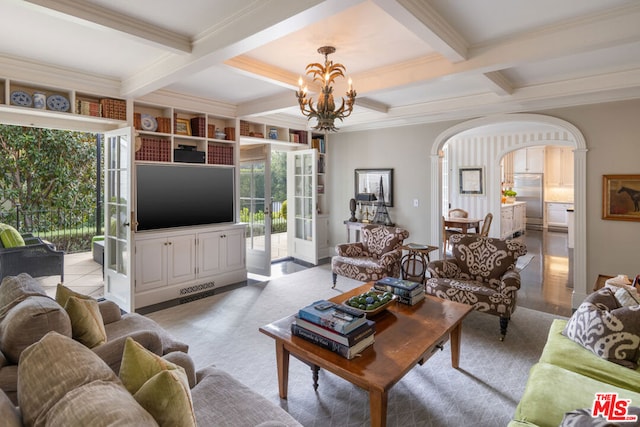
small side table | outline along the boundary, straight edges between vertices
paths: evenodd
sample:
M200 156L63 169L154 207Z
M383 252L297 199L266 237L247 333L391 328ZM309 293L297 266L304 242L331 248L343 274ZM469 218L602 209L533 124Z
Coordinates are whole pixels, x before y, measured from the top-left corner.
M402 257L401 264L401 271L403 279L421 283L425 283L426 279L427 264L430 260L429 253L433 251L439 250L439 247L435 246L414 243L411 243L401 246L402 250L407 251L407 254Z

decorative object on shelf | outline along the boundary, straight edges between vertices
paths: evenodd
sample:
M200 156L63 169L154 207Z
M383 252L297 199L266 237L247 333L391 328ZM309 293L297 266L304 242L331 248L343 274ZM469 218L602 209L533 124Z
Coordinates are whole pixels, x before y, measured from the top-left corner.
M180 135L185 135L190 136L191 134L191 125L190 120L186 119L176 118L175 121L175 134Z
M345 77L346 68L341 64L328 60L328 55L334 53L336 49L332 46L323 46L318 49L318 53L325 55L325 62L324 66L319 63L312 63L306 66L306 74L313 76L313 82L320 81L322 86L316 106L313 105L313 98L307 98L307 86L303 86L303 81L301 76L299 79L299 89L296 93L302 114L310 119L315 117L318 122L314 129L324 131L338 131L334 123L336 118L342 121L352 113L354 103L356 96L356 91L352 89L352 83L350 78L348 82L349 86L346 93L347 99L342 98L342 105L337 109L334 101L332 84L337 77Z
M636 221L640 221L640 175L603 175L603 205L602 219L609 220Z
M215 138L218 139L224 140L226 137L226 133L220 130L221 129L216 129L215 132Z
M379 186L380 192L380 196L377 203L376 208L375 214L372 222L376 224L381 224L389 226L393 226L394 225L391 220L384 201L384 193L383 178L381 175Z
M369 223L369 209L368 204L369 204L377 200L376 195L372 193L363 192L356 195L356 199L360 204L359 216L362 223ZM363 213L362 206L362 202L365 202L364 209Z
M483 175L483 167L461 167L459 170L459 193L467 195L480 195L484 194Z
M155 132L157 130L158 126L156 119L152 116L148 114L141 114L141 126L142 130Z
M269 139L277 140L278 138L278 132L276 128L272 127L269 131Z
M34 108L39 109L45 109L46 107L46 94L45 94L41 92L35 92L33 95L33 104Z
M139 133L139 132L136 131L134 137L135 143L135 152L138 152L142 147L142 139Z
M31 95L23 91L14 91L13 93L12 91L10 98L13 105L28 107L32 107L32 99Z
M46 104L48 109L55 111L60 111L65 112L69 110L70 106L69 100L65 97L61 95L52 95L47 98Z
M102 98L100 101L101 108L103 117L112 119L126 121L126 101L118 99Z
M393 207L393 169L355 169L355 193L357 201L375 201L382 198L380 191L380 182L381 178L386 192L384 195L384 204L389 207ZM365 194L370 193L375 194L375 198L371 200L364 200L359 197L360 194Z
M350 199L350 205L349 203L351 216L349 219L350 222L357 222L357 219L355 215L356 211L356 201L354 198Z

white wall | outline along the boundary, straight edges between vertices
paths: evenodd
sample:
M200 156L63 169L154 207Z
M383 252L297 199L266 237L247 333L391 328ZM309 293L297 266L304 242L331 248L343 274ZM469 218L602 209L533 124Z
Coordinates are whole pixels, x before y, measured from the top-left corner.
M640 271L640 251L637 246L640 239L640 222L602 220L602 174L640 174L640 100L619 102L584 106L536 112L565 120L574 125L584 134L587 147L587 213L587 284L579 284L590 288L599 273L613 275L620 273L636 276ZM349 217L348 201L353 195L353 169L358 168L394 168L395 207L389 210L393 221L409 230L411 234L410 241L423 243L438 244L437 237L431 235L429 225L431 221L428 203L431 198L429 180L431 175L429 151L437 135L459 122L447 122L377 130L335 134L330 136L330 173L332 177L328 191L331 196L331 223L330 242L332 246L345 241L346 234L343 221ZM418 198L421 205L417 208L412 207L413 198Z
M350 217L349 200L354 197L354 170L360 168L394 168L394 207L387 208L392 221L410 231L409 241L424 243L435 243L429 234L429 210L430 190L428 182L430 171L429 151L437 135L450 126L452 122L427 126L411 126L371 131L331 134L328 139L328 172L330 176L328 193L330 197L330 241L331 247L346 241L346 230L343 222ZM419 207L413 207L413 199L418 199Z

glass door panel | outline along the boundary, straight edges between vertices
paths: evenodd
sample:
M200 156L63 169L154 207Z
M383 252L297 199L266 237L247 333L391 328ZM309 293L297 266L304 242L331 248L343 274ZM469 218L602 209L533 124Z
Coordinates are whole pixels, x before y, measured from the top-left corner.
M105 246L104 259L105 297L117 303L125 312L131 312L135 310L133 299L133 291L131 271L132 262L131 258L132 234L130 219L132 215L131 196L131 139L132 131L130 127L111 132L105 134L105 198L104 202L105 210Z
M271 198L270 177L269 150L266 150L264 159L241 161L240 168L240 197L241 221L247 223L246 232L247 268L250 273L266 276L270 276L271 262Z

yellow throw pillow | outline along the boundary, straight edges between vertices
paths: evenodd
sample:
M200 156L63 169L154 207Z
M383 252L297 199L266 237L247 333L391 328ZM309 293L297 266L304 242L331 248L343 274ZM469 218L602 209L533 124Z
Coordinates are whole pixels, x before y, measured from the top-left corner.
M68 299L72 296L81 299L93 299L92 297L76 292L66 287L61 283L57 284L55 299L62 307L65 307Z
M93 299L81 299L72 295L67 301L64 307L71 321L72 331L72 338L90 348L97 346L106 342L107 337L103 321L97 301Z
M122 383L138 402L142 406L153 416L160 426L197 426L187 377L183 368L165 360L161 357L149 351L130 337L126 339L119 375Z

